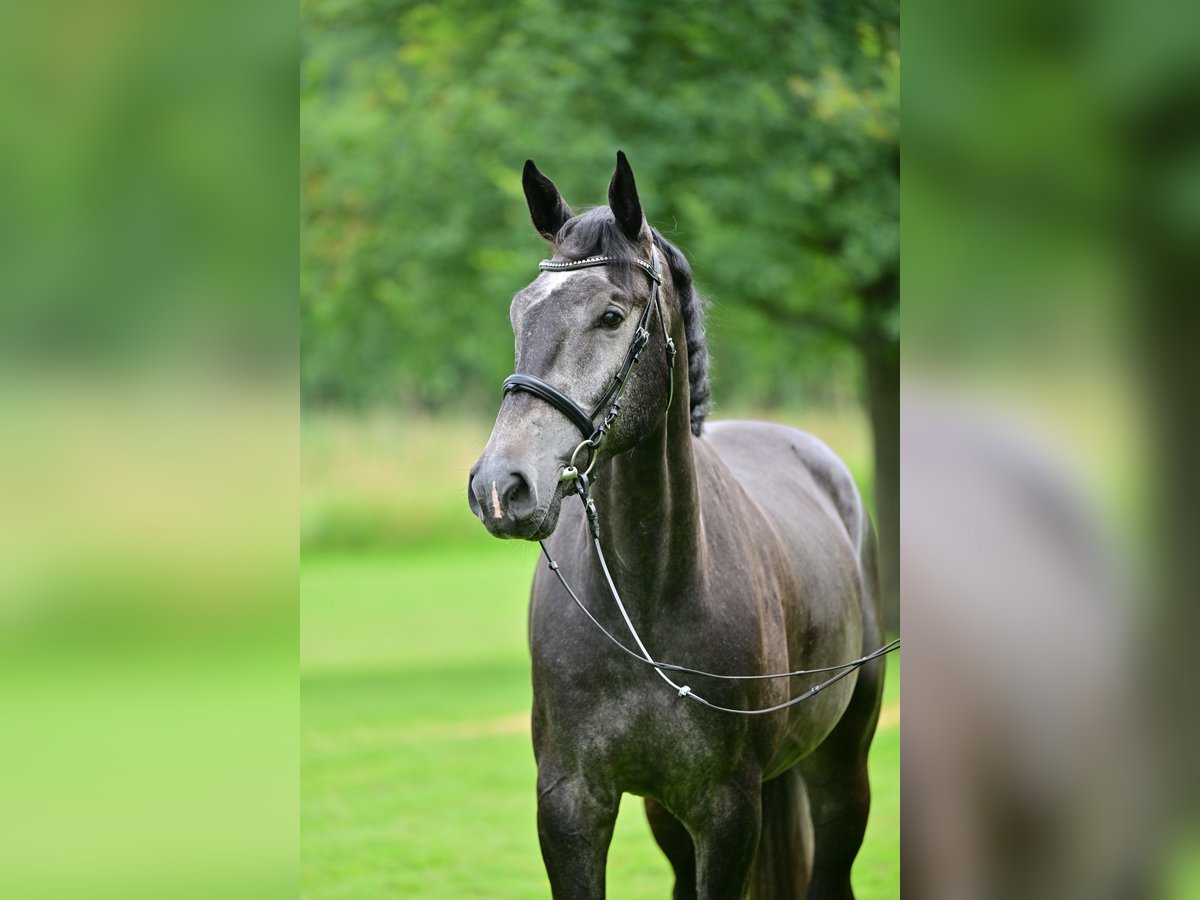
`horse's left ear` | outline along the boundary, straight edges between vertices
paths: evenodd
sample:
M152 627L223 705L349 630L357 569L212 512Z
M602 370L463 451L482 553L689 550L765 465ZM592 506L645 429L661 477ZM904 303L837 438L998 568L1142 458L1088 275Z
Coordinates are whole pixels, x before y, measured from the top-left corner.
M562 198L555 184L539 171L532 160L527 159L524 166L522 182L532 221L540 234L547 240L553 243L558 232L564 223L574 216L571 210Z
M623 151L618 150L616 167L609 186L608 193L609 205L623 234L632 242L638 242L645 222L637 191L636 184L632 170Z

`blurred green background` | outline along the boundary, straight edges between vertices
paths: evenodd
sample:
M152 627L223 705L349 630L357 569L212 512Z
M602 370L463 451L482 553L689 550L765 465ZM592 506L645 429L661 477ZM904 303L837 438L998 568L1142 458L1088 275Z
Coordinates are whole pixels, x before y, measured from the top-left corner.
M897 5L856 3L588 5L348 2L175 4L61 0L0 8L0 689L0 894L24 897L296 896L296 518L303 520L304 895L545 894L533 840L524 649L519 641L530 548L485 541L463 504L463 472L482 442L511 347L502 311L544 250L528 228L516 176L533 155L577 206L601 201L616 147L630 152L652 221L688 252L711 307L717 415L751 413L799 423L830 441L869 491L887 544L889 375L896 352ZM1196 896L1196 727L1188 667L1194 619L1194 302L1199 200L1195 4L926 3L906 7L905 141L906 373L948 392L985 389L1047 425L1112 501L1112 525L1141 539L1168 603L1142 654L1153 682L1171 687L1161 749L1178 760L1159 819L1181 819L1176 897ZM874 755L875 814L855 878L862 896L896 896L895 677ZM661 896L666 873L635 817L623 818L613 861L624 885ZM297 324L304 326L303 420L298 413ZM983 666L1023 648L981 645ZM490 607L470 601L495 581L505 590ZM1136 460L1155 475L1141 489Z
M525 158L533 157L576 209L603 203L617 148L629 154L648 219L687 254L707 298L715 416L751 415L799 425L823 438L846 459L875 510L883 539L894 559L899 367L898 5L890 3L632 3L328 2L302 3L301 188L302 880L306 897L539 897L548 893L537 846L524 611L536 548L491 540L466 508L466 472L485 442L513 356L508 299L533 277L546 248L529 223L519 175ZM896 663L872 760L876 802L854 881L862 898L891 898L899 892L899 684ZM610 858L610 892L617 897L665 897L671 877L634 800L627 798Z

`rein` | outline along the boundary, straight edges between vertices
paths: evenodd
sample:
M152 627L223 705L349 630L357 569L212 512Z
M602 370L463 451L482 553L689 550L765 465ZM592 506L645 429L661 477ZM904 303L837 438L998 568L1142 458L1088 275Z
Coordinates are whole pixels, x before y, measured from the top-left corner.
M725 675L654 660L646 648L630 618L613 581L599 539L599 524L594 502L589 496L587 475L576 475L577 490L587 511L592 535L592 542L610 593L629 631L641 653L636 652L623 643L599 622L571 588L560 571L559 565L551 556L543 540L539 543L552 571L574 601L596 627L614 644L633 658L652 667L664 681L682 697L686 697L715 710L742 715L758 715L779 711L804 702L864 665L899 648L900 640L896 639L869 654L851 662L833 666L773 674L751 675ZM804 693L785 702L766 708L746 710L720 706L695 693L690 686L677 684L663 670L688 673L721 680L759 680L794 677L835 671L839 674L814 686Z
M550 404L572 421L585 437L575 449L559 480L573 484L585 510L595 552L609 591L639 652L631 649L601 624L571 588L543 541L538 541L551 570L576 604L609 640L628 655L652 668L682 698L687 698L715 710L738 715L759 715L783 710L808 700L864 665L899 648L898 638L859 659L839 665L774 674L752 675L727 675L656 661L645 646L630 618L612 578L600 541L599 515L590 493L589 475L596 462L599 449L619 411L621 397L633 367L649 339L649 316L657 309L667 355L670 384L667 407L668 412L673 398L673 372L676 348L668 333L659 300L660 277L657 248L652 248L651 263L640 259L622 260L606 256L596 256L577 261L542 261L538 267L544 271L566 271L629 262L641 268L651 279L651 293L623 362L605 393L590 413L559 389L533 375L511 374L503 384L504 395L514 391L527 392ZM665 671L693 674L720 680L757 680L794 677L830 672L839 673L787 701L770 707L747 710L720 706L695 693L690 686L677 684ZM577 465L577 457L585 447L588 451L587 465L581 472ZM607 413L599 426L594 425L596 417L607 405Z

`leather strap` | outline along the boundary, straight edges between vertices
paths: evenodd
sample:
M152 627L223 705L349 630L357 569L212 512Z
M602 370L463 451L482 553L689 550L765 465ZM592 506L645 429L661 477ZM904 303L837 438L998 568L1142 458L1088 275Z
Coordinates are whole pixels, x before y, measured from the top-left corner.
M631 263L643 269L653 280L657 284L661 284L661 277L651 264L638 258L622 259L608 256L594 256L575 261L562 261L544 260L539 263L539 268L544 271L567 271L593 267L603 266L616 263Z
M567 395L547 382L535 376L524 374L512 374L503 383L503 394L518 390L527 392L545 401L560 411L576 425L585 437L590 437L594 431L593 417Z

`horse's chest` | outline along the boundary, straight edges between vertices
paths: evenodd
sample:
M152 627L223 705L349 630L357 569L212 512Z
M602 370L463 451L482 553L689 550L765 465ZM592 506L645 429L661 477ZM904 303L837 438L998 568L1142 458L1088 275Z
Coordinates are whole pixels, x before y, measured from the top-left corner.
M535 611L531 636L534 673L535 742L539 759L570 770L604 774L623 791L659 796L698 778L711 782L739 768L748 758L769 756L771 723L758 719L723 715L682 697L652 669L605 644L586 620L576 622L577 628L566 628ZM701 661L734 672L764 652L755 639L758 629L716 628L693 613L688 629L682 635L675 624L644 623L642 637L662 659ZM724 705L745 709L778 701L770 684L725 682L703 685L705 694ZM751 621L748 615L732 616L739 621Z
M660 796L684 789L698 778L710 779L734 765L746 749L746 736L743 728L733 728L728 720L718 720L677 695L665 684L644 683L637 685L623 685L614 691L613 686L590 697L586 709L567 710L560 707L546 710L548 718L537 737L539 759L545 755L578 771L603 772L619 790L637 794Z

